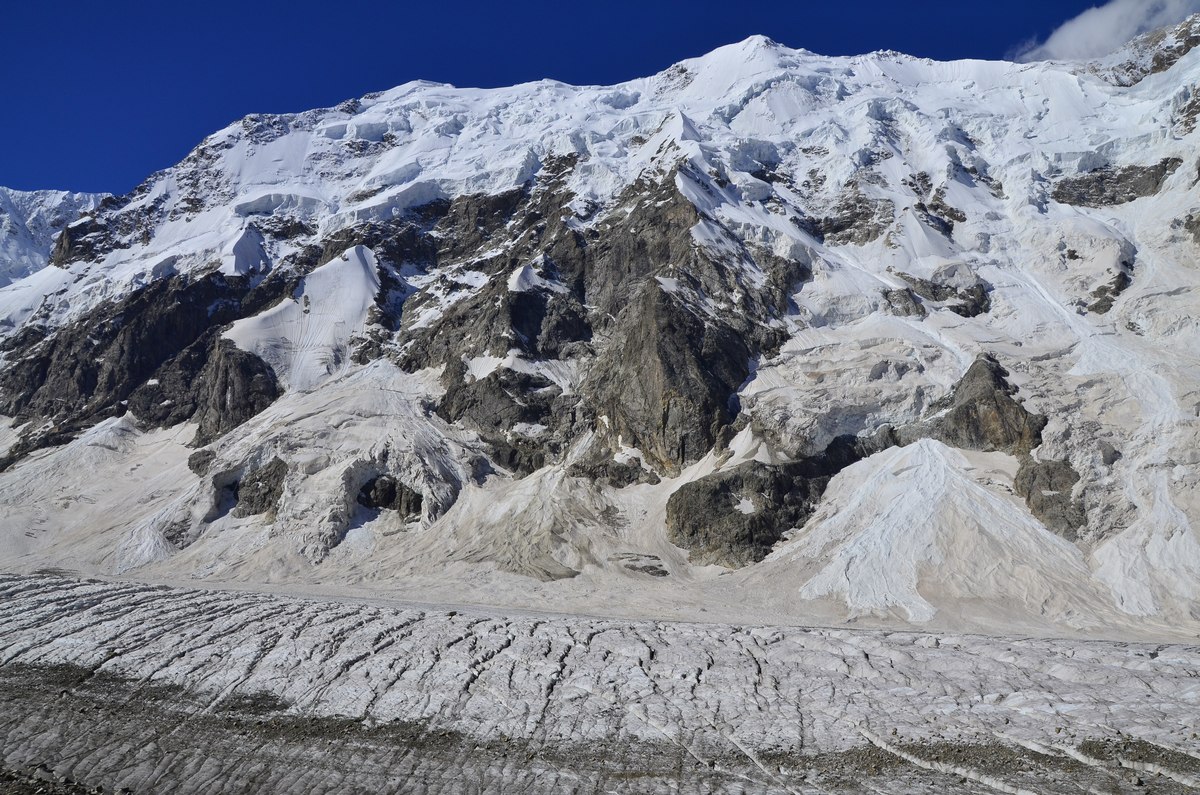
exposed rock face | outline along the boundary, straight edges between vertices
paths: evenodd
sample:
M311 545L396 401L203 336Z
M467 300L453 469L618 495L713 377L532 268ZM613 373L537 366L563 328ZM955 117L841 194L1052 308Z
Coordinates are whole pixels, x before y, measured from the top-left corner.
M740 567L763 560L787 529L803 525L828 482L828 476L809 478L794 474L786 467L777 467L751 462L684 485L672 495L667 504L667 520L668 536L672 543L690 550L689 560L694 564L714 564L732 567Z
M412 489L391 475L380 475L365 483L357 497L357 502L364 507L375 510L392 510L407 518L419 517L421 513L423 498L421 493Z
M788 530L802 526L816 507L831 477L858 460L895 444L896 440L889 429L871 438L840 437L821 455L792 463L777 465L749 462L682 485L668 500L666 518L669 540L689 550L691 563L739 567L762 561Z
M1155 164L1147 166L1134 165L1102 168L1088 173L1062 179L1055 186L1051 197L1059 203L1087 207L1098 207L1118 205L1156 194L1161 190L1165 180L1177 170L1183 161L1178 158L1167 158Z
M929 227L947 238L951 238L956 224L966 222L967 218L965 213L949 204L946 197L946 189L944 185L934 189L931 175L927 172L919 172L902 181L916 196L918 200L911 208L919 219ZM981 178L977 171L971 178ZM970 174L964 167L963 174Z
M435 204L421 210L428 216L437 216L425 239L445 273L404 301L406 314L415 321L401 325L396 342L396 361L411 371L437 363L449 364L486 355L505 357L511 348L532 360L559 358L572 344L590 339L591 331L582 304L583 288L578 282L582 265L582 251L578 233L567 227L565 205L572 197L559 191L556 171L551 166L534 184L497 196L471 195L458 198L446 205ZM504 252L481 256L480 247ZM569 168L569 159L554 167Z
M1014 397L1018 390L1007 379L1009 374L993 356L983 355L974 362L955 389L947 405L934 420L900 429L897 435L905 445L921 438L932 438L954 447L971 450L1004 452L1017 457L1021 461L1014 488L1026 501L1032 513L1051 529L1072 541L1076 539L1078 530L1087 521L1082 503L1072 499L1071 492L1080 475L1065 461L1035 461L1029 452L1042 444L1042 432L1048 422L1046 417L1031 412Z
M33 450L63 442L103 418L129 410L149 425L169 426L191 419L199 424L194 444L206 445L270 405L283 391L268 364L220 337L225 324L256 314L292 294L304 275L357 244L369 244L381 252L380 289L369 319L376 338L361 341L368 354L358 358L364 362L382 355L379 337L398 328L402 303L413 291L397 271L395 262L423 269L435 261L438 251L428 234L430 224L447 211L448 203L437 202L388 221L370 221L345 228L311 243L291 244L291 252L268 275L230 275L208 269L189 275L164 275L130 291L124 298L100 304L63 327L43 332L34 321L2 341L7 364L0 376L0 412L26 419L54 420L54 429L34 431L14 444L0 464L0 469ZM149 182L127 197L109 198L59 236L51 263L65 268L75 262L96 260L134 244L158 216L158 208L148 205L130 213L125 208L149 190ZM292 241L313 235L313 228L301 220L282 214L258 218L248 226L261 253L270 241Z
M65 267L77 262L92 262L113 251L130 248L140 243L145 244L152 237L154 225L163 219L163 197L147 201L146 197L151 193L151 182L145 182L127 196L106 196L94 209L78 220L66 226L56 239L50 255L50 265Z
M275 457L265 465L253 471L240 481L237 488L237 504L232 512L234 516L243 517L267 513L274 513L283 494L285 480L289 467L282 459Z
M653 463L668 472L677 472L680 465L700 458L711 449L720 430L731 422L738 408L730 401L739 385L747 378L752 353L745 340L729 329L705 324L656 284L647 283L640 294L617 319L618 340L600 357L583 389L594 402L598 414L607 417L609 435L641 450ZM626 367L629 362L639 362L639 376L631 379Z
M9 415L83 418L117 412L117 404L153 375L161 364L205 334L211 326L209 308L224 292L224 285L209 277L189 284L177 278L157 281L123 301L101 307L68 328L61 329L19 357L13 357L0 377L4 412Z
M1028 456L1023 459L1015 479L1015 491L1025 498L1031 512L1050 529L1072 541L1077 540L1079 529L1085 524L1086 516L1082 504L1072 498L1072 491L1081 477L1066 461L1037 461Z
M446 391L437 412L449 422L462 422L482 434L498 465L523 475L559 458L568 436L591 423L601 433L589 467L606 478L612 454L624 446L642 449L653 467L669 473L703 456L738 412L733 395L749 373L750 361L782 340L773 324L787 307L787 290L808 276L806 265L765 253L743 250L742 256L766 273L768 285L748 286L734 267L697 247L692 233L697 224L710 223L679 193L674 180L701 178L689 172L667 172L660 182L643 181L631 188L616 211L585 236L569 226L565 208L572 198L559 188L574 160L553 161L530 187L496 197L465 196L452 202L433 228L440 263L462 262L461 271L415 293L405 304L407 317L418 318L444 303L433 322L402 325L395 343L399 363L408 370L443 362ZM575 396L536 371L563 367L583 374ZM473 376L463 362L516 357L523 365ZM481 234L506 242L504 255L473 259ZM736 303L719 309L707 296L734 296ZM630 378L630 362L638 362L638 377Z
M1132 277L1124 270L1119 270L1110 283L1102 286L1093 291L1092 296L1095 300L1088 306L1088 310L1100 314L1105 314L1111 310L1117 297L1127 289L1132 283Z
M775 350L783 339L775 323L786 308L787 292L810 275L806 265L741 248L737 256L766 272L767 284L757 289L746 283L735 263L715 258L694 244L692 228L707 221L669 185L637 200L626 217L600 230L599 241L586 247L586 301L607 310L595 316L597 356L579 390L600 422L603 437L613 452L624 446L640 449L654 467L671 474L708 453L720 432L739 413L735 393L749 374L752 361ZM638 377L630 379L630 362L638 362ZM730 297L724 305L716 305L712 296Z
M188 460L188 468L195 474L202 477L207 471L209 467L216 457L215 451L208 449L200 449L189 455Z
M0 288L39 270L48 264L54 239L66 226L79 219L80 215L93 209L105 197L100 194L75 193L64 191L17 191L0 187Z
M906 444L919 438L933 438L953 447L984 451L1000 451L1019 456L1024 455L1041 443L1041 432L1047 421L1044 416L1031 413L1013 397L1019 391L1007 381L1008 373L993 356L981 355L971 366L955 389L943 413L931 421L900 430L900 435Z
M895 207L891 200L870 198L857 191L852 191L834 207L829 215L806 221L803 226L820 240L831 245L863 245L879 238L894 221Z
M134 392L128 400L129 409L142 421L165 427L190 419L199 423L193 444L200 446L208 444L269 406L282 392L271 367L254 354L239 350L231 341L208 334L162 366L153 378Z
M102 305L69 326L13 350L0 377L0 412L20 417L53 419L59 431L53 436L32 436L25 443L28 450L56 443L103 418L122 414L130 407L143 420L155 425L172 425L195 416L201 425L195 441L201 445L260 411L280 394L270 367L253 355L240 351L218 337L221 323L253 312L291 288L282 277L251 288L245 279L212 274L193 280L175 277L155 281L121 301Z
M965 213L947 202L945 187L943 186L933 193L928 202L918 202L914 207L918 214L930 225L947 237L951 237L956 223L965 223L968 219Z
M560 422L569 421L575 400L563 395L561 389L544 377L502 369L478 379L464 380L462 367L448 370L449 387L437 410L440 415L449 422L459 422L479 432L482 438L490 444L496 463L519 474L527 474L545 465L547 457L558 453L560 436L550 432L558 429Z
M50 256L50 264L60 267L65 267L75 261L95 258L99 252L121 246L108 234L107 226L93 217L89 216L65 228L57 237Z
M991 307L990 291L992 287L976 277L973 284L960 288L936 281L924 279L905 273L898 273L900 277L909 284L909 293L938 304L945 304L945 308L963 317L976 317L989 311ZM889 301L894 300L893 291L887 294ZM902 306L904 298L899 298Z
M910 288L901 288L892 290L885 290L883 294L886 301L896 315L904 317L926 317L928 313L917 297L916 293Z
M237 348L227 340L217 340L213 351L200 374L195 385L196 409L191 418L199 424L193 444L200 445L208 444L262 411L279 397L281 390L271 368L260 358Z
M1101 74L1115 84L1125 86L1135 85L1149 76L1167 71L1200 43L1200 21L1194 15L1173 28L1166 28L1149 32L1135 39L1125 47L1127 57L1116 64L1100 70Z
M1183 220L1183 227L1189 234L1194 242L1200 246L1200 213L1193 212L1187 215Z

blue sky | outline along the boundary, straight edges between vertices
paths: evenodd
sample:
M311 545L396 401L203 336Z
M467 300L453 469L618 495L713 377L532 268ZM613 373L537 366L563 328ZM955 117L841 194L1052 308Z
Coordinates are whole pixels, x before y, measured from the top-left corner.
M301 111L419 78L476 86L499 86L546 77L573 83L604 84L653 73L677 61L759 32L785 44L827 54L852 54L887 48L930 58L1001 58L1050 35L1060 24L1096 4L1087 0L1016 0L976 3L965 0L734 2L663 2L615 0L581 3L374 2L243 1L209 0L198 3L90 2L13 2L5 9L2 34L6 78L0 108L0 185L23 189L48 188L126 192L150 173L179 161L202 137L249 113Z

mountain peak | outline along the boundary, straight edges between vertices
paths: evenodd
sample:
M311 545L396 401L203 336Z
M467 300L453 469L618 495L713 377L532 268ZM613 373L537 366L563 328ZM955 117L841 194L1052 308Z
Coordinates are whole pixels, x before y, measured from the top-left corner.
M745 50L754 50L766 48L780 48L784 46L769 37L761 34L754 34L733 45Z
M835 602L885 621L898 598L912 623L955 618L961 602L925 588L927 577L987 588L995 616L1078 628L1083 621L1125 626L1131 614L1187 625L1200 553L1159 554L1200 522L1196 468L1164 471L1160 462L1192 460L1198 369L1179 353L1199 346L1196 208L1189 177L1200 132L1179 97L1193 74L1153 55L1186 50L1193 26L1139 44L1166 72L1132 92L1079 77L1080 63L935 62L881 53L846 58L817 56L755 35L651 76L612 86L570 86L548 80L488 90L419 82L322 110L249 116L206 140L182 162L62 228L51 264L0 290L0 414L21 420L0 443L0 515L43 505L38 539L16 534L31 566L71 565L102 573L152 566L158 576L293 577L372 586L375 571L444 579L456 599L487 601L481 571L560 584L510 590L513 603L563 598L582 606L601 589L619 609L643 609L623 596L630 583L655 581L670 598L754 618L764 607L759 588L726 605L709 565L757 567L794 540L805 555L763 570L775 616L802 621L815 602ZM1015 578L1062 586L1062 602L1009 604ZM868 598L877 568L902 559L912 570L882 599ZM861 493L903 494L927 486L908 501L858 499ZM163 481L130 477L145 457ZM1007 521L964 522L986 510Z
M701 64L713 68L725 68L738 69L750 65L766 67L775 67L784 62L788 56L797 52L763 35L754 35L742 40L718 47L703 55L683 62Z
M1177 25L1166 27L1140 35L1112 54L1094 63L1093 70L1109 81L1122 86L1133 85L1152 75L1164 72L1171 68L1200 44L1200 14L1194 14Z

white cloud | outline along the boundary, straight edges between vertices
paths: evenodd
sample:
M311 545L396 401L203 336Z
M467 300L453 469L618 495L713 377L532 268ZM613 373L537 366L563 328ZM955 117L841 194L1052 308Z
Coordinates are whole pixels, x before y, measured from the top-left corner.
M1044 43L1027 48L1018 55L1018 61L1044 60L1078 60L1100 57L1116 50L1132 38L1155 29L1179 23L1193 13L1200 13L1200 0L1111 0L1107 4L1089 9L1060 26Z

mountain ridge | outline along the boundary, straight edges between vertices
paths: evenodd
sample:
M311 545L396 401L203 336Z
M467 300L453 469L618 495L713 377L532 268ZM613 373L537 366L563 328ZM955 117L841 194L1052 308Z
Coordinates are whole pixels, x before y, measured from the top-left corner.
M7 569L66 567L90 574L302 585L325 581L417 597L521 606L562 603L633 615L648 598L673 615L788 616L795 620L1095 633L1150 622L1165 632L1194 633L1200 590L1194 448L1200 429L1188 404L1200 388L1195 305L1194 86L1193 20L1094 64L940 63L889 53L830 59L755 36L645 78L603 88L540 81L504 89L459 89L422 80L308 113L249 116L208 137L184 159L124 196L103 198L61 231L44 267L0 288L0 414L0 484ZM908 470L964 485L910 504ZM963 490L992 524L964 532ZM925 548L908 550L905 525L921 522ZM902 583L872 562L870 557L911 567ZM864 482L888 500L853 499ZM1124 63L1151 64L1137 81Z

